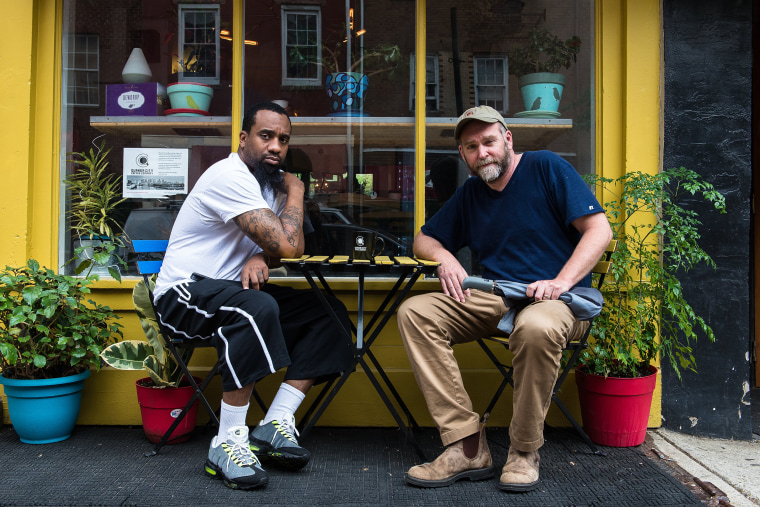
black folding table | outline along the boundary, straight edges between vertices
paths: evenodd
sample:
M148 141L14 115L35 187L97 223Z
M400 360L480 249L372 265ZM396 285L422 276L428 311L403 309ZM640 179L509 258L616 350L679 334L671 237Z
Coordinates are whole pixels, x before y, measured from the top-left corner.
M417 428L417 423L371 350L371 346L412 287L423 274L433 274L439 263L406 257L379 256L367 261L352 260L347 256L304 256L297 259L282 259L282 264L286 267L301 273L318 296L327 312L340 327L353 350L354 359L350 368L338 379L323 389L300 422L300 434L305 437L354 370L360 365L406 437L413 445L421 458L425 459L422 450L411 432L411 428L404 422L388 395L392 396L406 416L410 426ZM357 291L358 313L356 326L346 329L326 299L315 278L319 280L324 291L335 296L325 276L358 272L358 287ZM395 283L365 327L365 311L364 307L366 275L377 275L395 278ZM371 362L385 387L380 382L370 368L365 357Z

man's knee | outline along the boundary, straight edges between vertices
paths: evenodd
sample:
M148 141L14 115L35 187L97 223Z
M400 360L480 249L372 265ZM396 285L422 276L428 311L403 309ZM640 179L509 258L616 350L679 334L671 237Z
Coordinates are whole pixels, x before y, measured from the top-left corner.
M567 329L561 326L557 326L552 322L547 319L535 318L523 319L516 323L513 331L510 335L510 348L513 352L530 350L539 351L561 351L564 347L566 340Z
M406 299L403 302L400 306L397 312L397 319L407 321L413 321L417 320L421 317L429 316L432 309L430 299L423 294Z
M242 290L238 298L238 303L242 311L249 315L275 320L279 318L280 310L279 306L275 298L271 295L267 293L253 289Z

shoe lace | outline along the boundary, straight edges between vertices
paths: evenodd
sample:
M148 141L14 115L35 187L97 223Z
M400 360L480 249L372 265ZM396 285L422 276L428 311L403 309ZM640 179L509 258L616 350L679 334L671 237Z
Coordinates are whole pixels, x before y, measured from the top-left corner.
M296 429L294 416L290 415L289 417L285 418L285 420L279 421L277 425L279 432L286 438L296 444L299 444L296 437L300 435L297 429Z
M246 442L238 441L229 441L222 444L224 450L226 451L228 458L226 465L228 470L230 466L230 461L241 467L246 466L252 466L258 464L258 461L254 454L251 452L250 448Z

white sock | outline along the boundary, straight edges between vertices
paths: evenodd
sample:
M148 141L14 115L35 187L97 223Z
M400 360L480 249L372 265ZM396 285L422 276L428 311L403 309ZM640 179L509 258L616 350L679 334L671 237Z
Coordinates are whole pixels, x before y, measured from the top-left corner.
M274 420L282 421L293 415L296 411L305 397L304 393L286 383L282 383L263 421L263 425Z
M220 423L217 441L222 442L226 441L229 428L246 425L246 417L249 406L249 404L242 406L236 406L228 405L223 401L221 402L220 419L219 417Z

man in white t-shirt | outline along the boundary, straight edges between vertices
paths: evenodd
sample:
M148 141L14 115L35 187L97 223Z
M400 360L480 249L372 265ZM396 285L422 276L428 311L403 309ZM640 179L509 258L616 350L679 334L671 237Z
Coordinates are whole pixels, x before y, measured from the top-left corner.
M212 440L204 471L234 489L251 489L266 485L268 478L258 457L297 471L309 462L309 452L299 445L293 416L311 385L333 379L349 367L352 355L347 342L312 290L297 290L268 283L268 268L279 266L279 259L301 256L304 249L303 214L304 184L294 175L280 170L288 150L291 131L290 117L279 105L270 102L254 105L244 116L238 152L208 167L187 197L176 219L155 289L156 304L161 321L177 333L196 339L210 340L225 361L220 370L223 386L219 434ZM285 377L264 419L249 434L245 421L254 382L287 366ZM349 323L345 306L336 298L327 299L346 327Z

